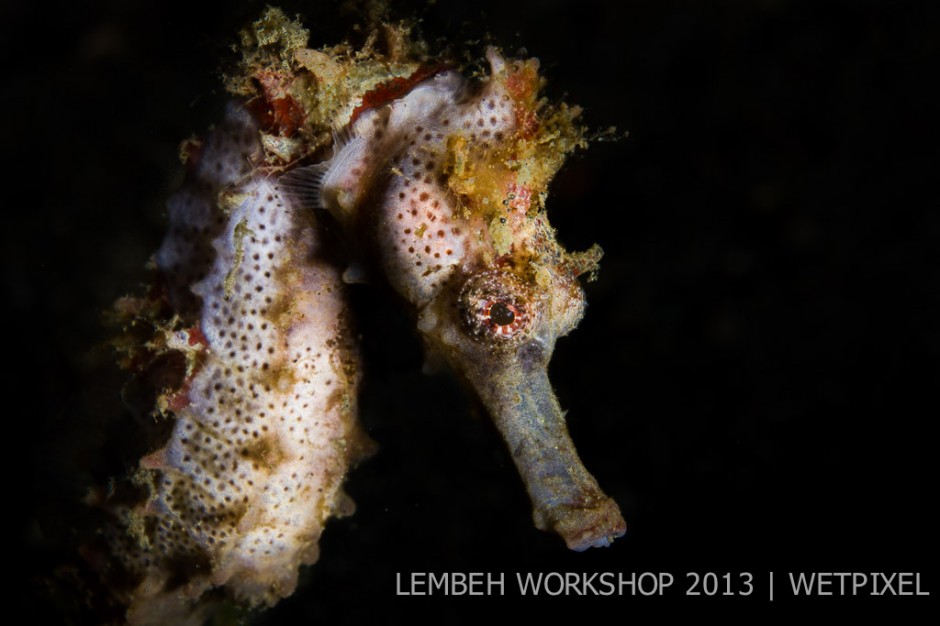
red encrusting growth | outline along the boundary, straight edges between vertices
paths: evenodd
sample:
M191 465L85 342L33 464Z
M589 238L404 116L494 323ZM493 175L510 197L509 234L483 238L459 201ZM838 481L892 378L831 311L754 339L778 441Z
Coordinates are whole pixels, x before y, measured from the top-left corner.
M294 98L286 96L272 100L262 97L255 98L248 102L246 106L258 122L262 130L288 138L294 135L304 122L304 111Z
M509 74L506 79L506 87L515 104L514 111L517 122L519 136L523 138L532 138L538 130L539 126L535 103L539 86L538 63L531 61L520 62Z
M435 64L421 67L407 78L396 77L378 85L363 96L361 104L354 109L349 123L353 124L363 112L383 105L401 98L413 89L418 84L440 72L450 69L450 65L442 64Z
M252 100L248 106L264 131L278 134L284 137L292 137L303 124L305 119L305 111L295 98L288 93L287 88L293 80L292 76L273 71L260 71L255 76L264 96Z
M166 408L175 413L180 411L191 404L190 393L190 389L191 379L188 379L179 390L165 396L166 404Z
M207 347L208 343L207 339L199 326L193 326L186 331L188 336L188 344L191 346L198 346Z
M510 182L507 188L507 204L511 209L520 211L523 213L527 213L530 207L531 201L531 190L527 185Z

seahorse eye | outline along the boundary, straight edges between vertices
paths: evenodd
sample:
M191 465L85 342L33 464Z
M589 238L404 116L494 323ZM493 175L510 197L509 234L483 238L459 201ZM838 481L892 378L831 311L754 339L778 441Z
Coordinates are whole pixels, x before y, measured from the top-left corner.
M524 281L511 272L504 270L493 270L472 276L464 285L459 296L459 305L461 316L465 329L471 337L482 340L493 338L504 341L511 340L518 340L525 337L531 325L533 313L531 290Z
M509 325L513 323L516 316L514 310L516 308L514 305L502 302L495 302L490 307L488 313L491 320L494 324L501 326Z

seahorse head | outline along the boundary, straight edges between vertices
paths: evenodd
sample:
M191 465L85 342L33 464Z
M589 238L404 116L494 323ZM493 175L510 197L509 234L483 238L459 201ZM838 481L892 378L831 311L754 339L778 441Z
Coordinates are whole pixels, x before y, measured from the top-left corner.
M545 212L548 185L569 152L585 143L575 107L545 105L537 96L541 83L537 60L506 61L494 48L487 51L490 75L472 83L453 70L417 74L423 78L404 89L399 81L395 99L379 101L368 93L361 101L378 103L367 110L357 109L352 121L337 135L331 160L287 174L281 183L332 212L395 291L412 306L429 353L443 356L475 390L506 440L533 500L536 525L559 532L574 550L604 544L625 531L616 504L604 495L578 459L546 372L557 338L574 329L584 312L584 295L577 276L595 271L601 254L597 245L583 253L568 253L558 242ZM389 94L390 88L384 84L376 89Z
M504 439L530 494L536 527L557 532L573 550L582 550L592 546L603 546L624 533L625 526L616 503L605 495L579 459L567 431L564 415L548 379L547 370L557 339L575 328L585 312L585 297L577 276L595 268L601 253L597 246L582 254L569 254L560 249L543 217L536 214L519 221L535 222L542 236L513 242L512 252L494 257L493 241L482 244L476 258L496 258L492 263L464 263L418 312L418 325L430 353L442 356L462 376L483 403Z

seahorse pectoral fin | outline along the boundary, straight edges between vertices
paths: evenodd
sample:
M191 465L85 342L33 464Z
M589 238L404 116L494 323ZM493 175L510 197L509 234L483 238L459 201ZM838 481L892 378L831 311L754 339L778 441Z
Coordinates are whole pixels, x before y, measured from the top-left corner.
M547 362L532 352L541 353L541 347L524 346L520 351L502 356L504 360L495 370L490 363L465 368L465 373L479 395L508 446L515 464L525 484L533 505L533 516L536 527L559 534L571 550L580 551L593 547L604 547L625 533L626 526L616 502L603 493L594 478L582 464L567 429L564 416L547 376Z

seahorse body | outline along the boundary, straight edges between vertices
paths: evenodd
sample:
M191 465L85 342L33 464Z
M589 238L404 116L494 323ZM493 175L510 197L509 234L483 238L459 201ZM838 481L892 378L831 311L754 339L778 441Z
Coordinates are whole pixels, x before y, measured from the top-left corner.
M246 109L232 104L223 123L190 155L190 180L169 201L170 230L155 259L172 317L158 324L149 350L185 359L183 380L164 394L158 404L172 416L173 426L167 443L142 459L133 480L147 495L138 502L120 503L101 496L99 504L114 514L115 522L104 531L125 579L115 582L128 606L127 621L132 624L201 623L207 605L203 596L215 587L245 605L271 604L295 590L299 564L315 562L322 527L331 514L349 513L350 503L340 489L347 467L361 456L369 441L357 430L356 411L359 364L348 321L343 288L335 263L322 256L323 241L312 214L286 198L267 171L257 123Z

